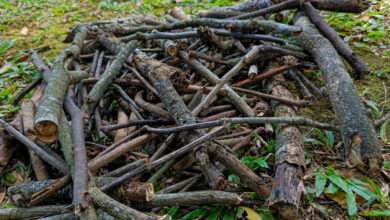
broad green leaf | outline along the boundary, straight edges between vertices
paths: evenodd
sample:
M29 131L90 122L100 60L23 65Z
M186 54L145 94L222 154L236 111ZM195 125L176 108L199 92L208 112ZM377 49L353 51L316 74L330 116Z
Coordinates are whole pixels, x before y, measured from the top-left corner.
M387 198L385 198L380 188L376 185L374 181L368 178L364 179L372 186L376 193L381 203L385 204L386 202L387 204Z
M335 174L334 173L334 172L328 170L325 172L328 179L333 183L339 187L346 193L352 193L351 189L350 189L345 181L340 177Z
M322 133L320 129L316 128L315 127L315 131L319 137L322 142L325 143L325 138Z
M225 207L222 206L218 206L214 208L213 208L205 219L206 220L217 220L221 213L223 208Z
M259 165L259 166L264 168L268 168L268 164L266 162L263 158L257 158L252 161L254 162Z
M306 143L311 143L323 146L325 146L324 143L318 140L310 138L306 138L302 141Z
M384 167L387 169L390 169L390 161L385 161L384 163Z
M363 214L366 216L390 216L390 210L371 210L373 211L368 211Z
M311 160L311 155L307 152L306 151L304 152L305 156L305 161L306 165L310 164Z
M2 206L1 207L1 208L5 208L14 207L14 204L13 203L9 203L7 204L6 204Z
M306 186L306 190L307 194L306 197L308 201L309 205L310 204L312 203L314 198L313 194L315 193L315 189L312 188L308 186Z
M173 208L172 206L168 212L168 215L172 216L176 214L176 213L179 209L179 206L174 206Z
M319 211L320 209L320 212L324 215L328 215L328 214L325 208L321 205L317 203L314 203L313 201L312 205L318 209Z
M325 132L327 139L327 143L328 147L333 147L334 145L334 135L332 131L330 131L326 130Z
M388 125L388 121L386 121L386 122L382 124L380 131L380 136L382 140L382 141L386 142L387 141L387 137L386 137Z
M368 100L369 101L365 101L367 105L374 109L375 111L379 111L378 107L375 105L377 104L372 101Z
M197 218L202 215L205 211L204 209L199 208L197 209L196 209L188 213L182 217L180 218L184 220L189 219L193 219Z
M368 183L358 179L354 178L349 178L348 180L352 182L353 183L366 186L370 186L369 185Z
M229 180L237 184L241 183L240 182L240 178L237 176L233 174L229 174L228 176L228 180Z
M348 214L351 216L355 216L357 213L357 207L355 198L353 193L351 189L348 185L343 179L338 176L333 173L335 172L327 171L326 173L329 180L339 187L346 193L346 197L348 209Z
M315 185L316 197L319 197L322 193L325 187L327 180L323 170L321 170L317 172L315 178Z
M223 220L235 220L235 212L233 208L228 208L230 209L225 209L224 216L223 215Z
M336 185L332 183L330 183L326 190L326 193L330 194L334 194L338 192L339 191L339 187Z
M372 201L376 199L377 197L377 195L366 188L362 186L356 184L351 181L348 181L348 183L352 191L364 198L364 199L368 201Z
M263 213L259 213L259 214L263 220L275 220L275 219L271 214Z
M348 214L351 216L355 216L357 213L357 206L355 198L352 192L350 193L346 193L346 197L348 209Z
M245 210L239 207L238 206L236 216L239 220L240 219L243 217L243 214Z
M17 39L14 39L4 44L2 40L0 43L0 55L1 55L7 51L11 46L12 48L12 46L16 40Z

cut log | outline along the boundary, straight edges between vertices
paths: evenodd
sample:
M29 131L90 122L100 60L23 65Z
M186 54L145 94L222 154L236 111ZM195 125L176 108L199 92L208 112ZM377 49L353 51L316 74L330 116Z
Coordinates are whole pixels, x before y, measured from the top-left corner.
M300 201L302 193L303 182L302 184L303 169L305 166L305 158L303 148L303 138L298 126L278 124L276 128L275 148L275 152L276 173L273 182L273 186L269 202L271 208L285 219L298 219ZM293 98L293 96L284 85L285 81L283 74L280 74L273 77L268 84L267 88L273 95L291 99ZM271 106L275 112L280 117L296 117L297 115L295 109L291 106L275 101L271 101ZM279 62L271 62L270 68L278 66Z
M136 204L137 207L145 209L146 208L164 207L179 206L193 206L213 204L220 204L239 205L242 200L243 200L238 194L229 192L217 191L198 191L196 192L173 193L171 194L159 194L154 196L153 200L147 203L140 203Z
M58 128L59 123L62 111L62 107L67 88L72 78L72 73L66 69L66 63L78 57L87 34L87 27L83 26L80 26L74 39L72 46L68 47L57 56L54 62L53 69L53 74L48 83L44 95L35 115L35 131L38 139L45 143L53 143L57 138L59 133ZM81 76L85 78L89 77L87 72L81 72Z
M131 201L144 202L148 202L152 200L154 195L154 191L153 184L148 182L131 182L127 184L123 184L124 192L125 197Z
M71 206L69 205L47 205L45 206L39 206L28 208L22 208L16 207L4 208L0 209L0 219L12 220L21 219L36 218L54 215L62 213L68 211L70 211Z
M176 43L171 40L167 39L168 40L159 39L155 40L155 41L159 47L163 48L164 49L164 53L169 56L174 57L176 56L179 50L178 44L177 46Z
M381 154L381 150L372 120L367 115L367 111L364 106L344 65L330 41L318 33L303 12L299 11L294 18L294 24L302 28L303 32L299 37L300 42L305 49L311 53L318 65L324 78L330 101L333 107L336 117L340 124L341 133L344 145L345 153L348 162L353 166L358 168L364 172L373 175L379 174L383 163L383 158Z

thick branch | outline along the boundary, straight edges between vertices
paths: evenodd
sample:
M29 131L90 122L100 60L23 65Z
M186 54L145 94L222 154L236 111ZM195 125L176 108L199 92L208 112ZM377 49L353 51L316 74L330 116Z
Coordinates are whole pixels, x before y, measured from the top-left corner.
M341 56L352 66L353 70L359 78L361 74L369 73L370 69L367 66L355 52L345 43L343 39L339 37L338 33L332 29L316 10L311 3L303 3L302 7L306 14L310 19L316 26L321 33L330 41L331 41L334 47Z
M62 106L67 88L71 80L71 76L65 66L67 60L77 58L81 50L84 41L87 35L87 27L83 26L80 26L73 41L72 46L68 47L56 57L53 67L53 75L48 82L42 101L37 110L35 122L36 137L45 143L53 143L57 138L59 133L58 128L62 110Z
M121 203L113 199L99 190L99 189L95 187L91 187L89 191L93 201L93 203L109 214L117 218L121 219L142 220L151 220L156 219L153 217L145 214L129 207L124 205Z
M303 28L304 30L299 38L303 47L312 54L319 67L324 78L330 101L331 102L337 118L340 124L340 128L344 145L345 153L348 158L348 162L352 165L357 167L363 171L374 175L379 173L382 167L383 159L378 141L372 120L367 116L365 108L343 63L330 42L317 32L303 12L298 12L294 19L294 24Z

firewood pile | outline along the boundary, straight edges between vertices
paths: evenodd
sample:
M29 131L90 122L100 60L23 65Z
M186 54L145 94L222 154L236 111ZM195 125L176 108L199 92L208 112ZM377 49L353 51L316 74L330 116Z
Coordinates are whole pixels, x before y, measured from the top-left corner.
M340 56L350 64L356 78L371 71L363 62L326 23L315 9L358 13L368 9L368 1L314 0L309 2L297 0L277 1L259 0L200 12L193 18L176 7L163 19L148 15L132 15L126 18L76 25L68 31L65 41L70 45L58 55L49 69L35 51L29 50L30 60L42 76L23 92L39 87L31 98L23 100L19 115L9 123L1 120L0 169L2 174L16 151L28 152L36 181L19 183L7 189L7 197L16 207L0 209L0 219L44 218L49 219L75 219L79 216L88 219L164 219L158 212L163 208L177 206L193 209L202 205L217 204L244 206L268 205L275 215L285 219L297 219L300 215L299 207L305 192L302 179L306 168L301 127L312 127L339 132L342 138L346 162L370 176L375 176L381 171L383 160L375 126L387 119L375 122L370 119ZM330 101L337 120L337 125L304 118L297 113L298 108L316 104L318 99ZM274 156L266 166L273 167L265 172L251 170L240 160L243 155L264 156L262 150L271 138L275 139ZM325 82L325 88L319 88L305 76L303 69L320 70ZM305 98L298 101L287 88L287 80L293 80L301 88ZM292 10L297 9L290 24L282 23ZM227 179L231 173L241 179L239 184ZM257 193L256 199L248 199L247 193Z

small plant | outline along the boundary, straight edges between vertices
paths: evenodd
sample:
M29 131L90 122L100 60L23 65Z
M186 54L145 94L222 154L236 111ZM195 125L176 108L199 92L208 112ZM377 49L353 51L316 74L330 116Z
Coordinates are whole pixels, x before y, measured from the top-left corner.
M0 40L0 56L4 54L9 48L11 48L14 43L15 43L16 39L13 39L13 40L6 42L4 41L6 40Z
M389 128L388 121L384 122L386 123L383 123L380 129L380 135L381 139L385 144L390 143L389 134L388 129L389 131Z
M376 200L383 204L387 204L387 199L383 195L380 189L372 180L368 178L361 180L354 178L347 178L341 175L335 170L332 167L328 169L316 169L314 189L310 187L307 187L308 197L309 203L312 203L314 197L320 197L324 192L327 197L332 198L336 201L341 202L341 196L345 195L345 198L348 210L348 214L353 218L357 213L357 204L355 195L358 195L366 200L366 202L363 206L369 205ZM374 190L375 192L370 191L369 189L370 185ZM328 184L326 188L325 186Z
M244 206L236 207L232 207L220 205L214 206L204 206L200 208L195 209L180 217L178 219L186 220L193 219L199 219L212 220L221 219L225 220L246 219L251 219L256 220L254 219L274 220L275 218L269 213L269 209L266 207L258 207L254 210L251 208Z
M241 161L245 164L252 170L256 170L262 168L268 168L268 163L267 165L266 161L268 158L269 157L261 158L255 158L251 156L246 156L241 159Z
M334 135L332 131L325 130L325 137L323 134L320 129L315 128L315 132L320 139L320 140L315 139L311 138L305 138L303 141L306 143L311 143L323 146L329 149L334 147Z

